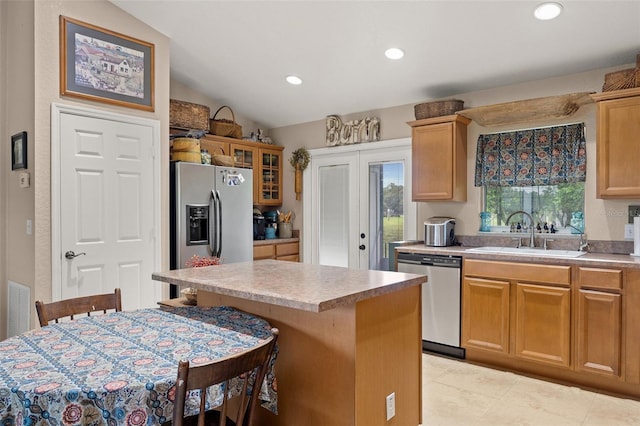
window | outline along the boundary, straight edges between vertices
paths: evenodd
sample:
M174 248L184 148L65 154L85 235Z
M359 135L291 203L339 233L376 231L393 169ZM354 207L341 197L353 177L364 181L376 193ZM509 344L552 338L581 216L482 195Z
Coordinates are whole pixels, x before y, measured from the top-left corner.
M475 185L484 188L486 213L482 214L482 231L510 231L512 223L517 230L528 231L530 226L534 226L539 232L580 233L584 232L584 184L586 173L586 146L583 123L530 129L480 135L477 144ZM532 224L521 214L510 219L511 214L518 211L524 211L534 219Z
M496 232L509 231L511 223L515 226L519 223L524 227L529 227L528 218L523 218L521 214L514 215L508 225L506 222L509 216L514 212L521 210L530 214L534 220L534 227L540 225L541 232L545 231L545 224L550 232L552 227L560 234L580 233L570 225L584 231L584 182L577 182L552 185L514 187L484 186L484 198L485 211L490 212L490 230Z

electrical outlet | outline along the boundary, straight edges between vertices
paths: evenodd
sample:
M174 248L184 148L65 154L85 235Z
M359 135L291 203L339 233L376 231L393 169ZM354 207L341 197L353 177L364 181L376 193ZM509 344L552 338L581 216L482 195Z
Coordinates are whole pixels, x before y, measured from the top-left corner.
M634 205L629 205L628 208L628 223L633 223L633 218L636 216L640 216L640 206Z
M632 224L625 224L624 237L624 239L632 240L633 239L633 235L634 225Z
M390 393L386 398L386 420L388 421L395 416L395 392Z

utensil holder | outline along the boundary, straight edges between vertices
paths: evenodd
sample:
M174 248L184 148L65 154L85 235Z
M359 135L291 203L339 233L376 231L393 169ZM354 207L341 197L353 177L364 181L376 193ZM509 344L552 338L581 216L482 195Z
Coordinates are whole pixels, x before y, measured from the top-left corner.
M278 228L279 236L281 238L291 238L292 236L292 223L290 222L281 222Z

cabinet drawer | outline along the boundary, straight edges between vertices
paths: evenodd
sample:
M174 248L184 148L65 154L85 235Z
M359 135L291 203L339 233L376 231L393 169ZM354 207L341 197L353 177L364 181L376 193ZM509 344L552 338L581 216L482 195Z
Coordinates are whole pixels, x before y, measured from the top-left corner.
M578 267L579 277L579 281L580 287L584 287L608 289L622 289L622 276L623 278L622 270Z
M275 246L276 250L276 257L280 258L282 256L297 254L299 253L299 244L298 242L295 242L291 243L278 244Z
M299 262L299 258L298 254L294 254L294 255L281 256L277 257L277 260Z
M268 245L261 245L253 247L253 256L254 260L263 259L268 259L275 258L275 246L272 244Z
M565 266L529 264L510 262L488 261L469 259L464 261L463 271L465 275L471 275L518 281L531 281L543 284L553 284L570 285L571 277L571 266Z

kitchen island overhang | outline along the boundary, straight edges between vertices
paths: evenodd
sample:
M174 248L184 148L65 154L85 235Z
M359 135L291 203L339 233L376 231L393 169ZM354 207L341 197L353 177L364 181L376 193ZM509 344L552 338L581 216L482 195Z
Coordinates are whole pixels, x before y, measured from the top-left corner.
M153 280L198 288L198 304L205 306L227 305L261 316L280 329L280 351L277 364L279 416L260 410L260 425L412 425L421 424L421 284L427 280L423 275L382 271L363 270L271 260L256 261L154 273ZM396 395L396 416L386 421L386 397L392 393Z

